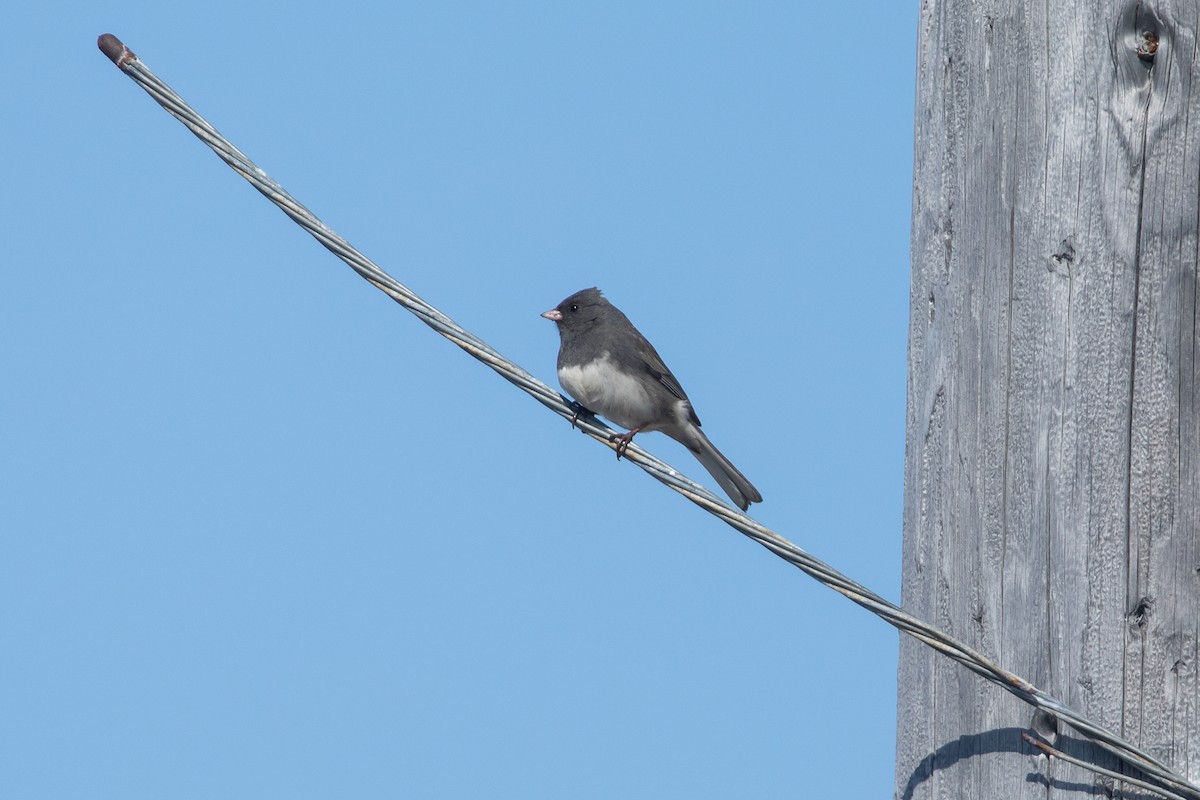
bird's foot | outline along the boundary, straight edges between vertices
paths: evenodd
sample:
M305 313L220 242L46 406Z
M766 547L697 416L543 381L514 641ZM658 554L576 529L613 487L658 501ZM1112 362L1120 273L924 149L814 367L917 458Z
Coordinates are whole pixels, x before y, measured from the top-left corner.
M634 436L640 429L634 429L624 434L613 434L609 436L609 442L617 442L616 452L616 456L618 460L625 454Z
M586 415L594 417L594 414L577 401L572 400L568 402L574 411L570 420L572 428L578 427L577 423L581 415Z

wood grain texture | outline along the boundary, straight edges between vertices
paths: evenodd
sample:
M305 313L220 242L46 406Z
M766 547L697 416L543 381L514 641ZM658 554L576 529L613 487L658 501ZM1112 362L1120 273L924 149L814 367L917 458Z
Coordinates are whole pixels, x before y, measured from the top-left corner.
M1196 2L1120 3L1067 0L1046 4L925 0L919 31L902 603L906 609L940 626L1195 780L1200 779L1200 689L1197 681L1200 604L1200 409L1197 355L1197 232L1200 216L1200 9ZM1030 707L905 637L899 662L897 796L967 798L1079 797L1105 781L1077 768L1033 754L1018 735L1032 721ZM1113 765L1067 729L1058 744L1067 751Z

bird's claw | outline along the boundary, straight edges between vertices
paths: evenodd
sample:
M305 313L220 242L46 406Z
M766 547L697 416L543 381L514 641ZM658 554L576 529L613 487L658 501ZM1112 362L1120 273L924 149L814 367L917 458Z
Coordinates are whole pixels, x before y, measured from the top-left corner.
M569 401L573 411L570 422L573 429L578 427L577 422L582 414L587 414L592 415L590 411L584 407L578 401Z
M613 434L609 436L609 442L617 442L616 453L616 459L620 460L627 450L632 441L634 435L637 431L630 431L624 434Z

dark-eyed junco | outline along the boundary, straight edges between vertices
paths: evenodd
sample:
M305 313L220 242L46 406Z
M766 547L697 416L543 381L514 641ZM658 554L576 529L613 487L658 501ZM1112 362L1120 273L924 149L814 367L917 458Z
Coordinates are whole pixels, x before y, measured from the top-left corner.
M689 449L740 509L746 510L750 503L763 501L759 492L710 441L700 429L700 422L684 390L656 351L621 311L608 302L596 287L577 292L540 316L556 322L561 341L557 367L560 384L582 407L630 430L612 439L618 442L617 458L626 450L634 435L642 431L660 430Z

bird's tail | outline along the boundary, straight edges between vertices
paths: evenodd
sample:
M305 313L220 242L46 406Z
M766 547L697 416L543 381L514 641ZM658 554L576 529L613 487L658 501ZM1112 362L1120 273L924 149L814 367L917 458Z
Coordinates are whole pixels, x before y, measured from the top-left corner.
M687 429L686 440L679 436L680 441L691 450L700 462L739 508L746 510L751 503L762 502L762 495L735 466L716 448L698 426L692 425Z

